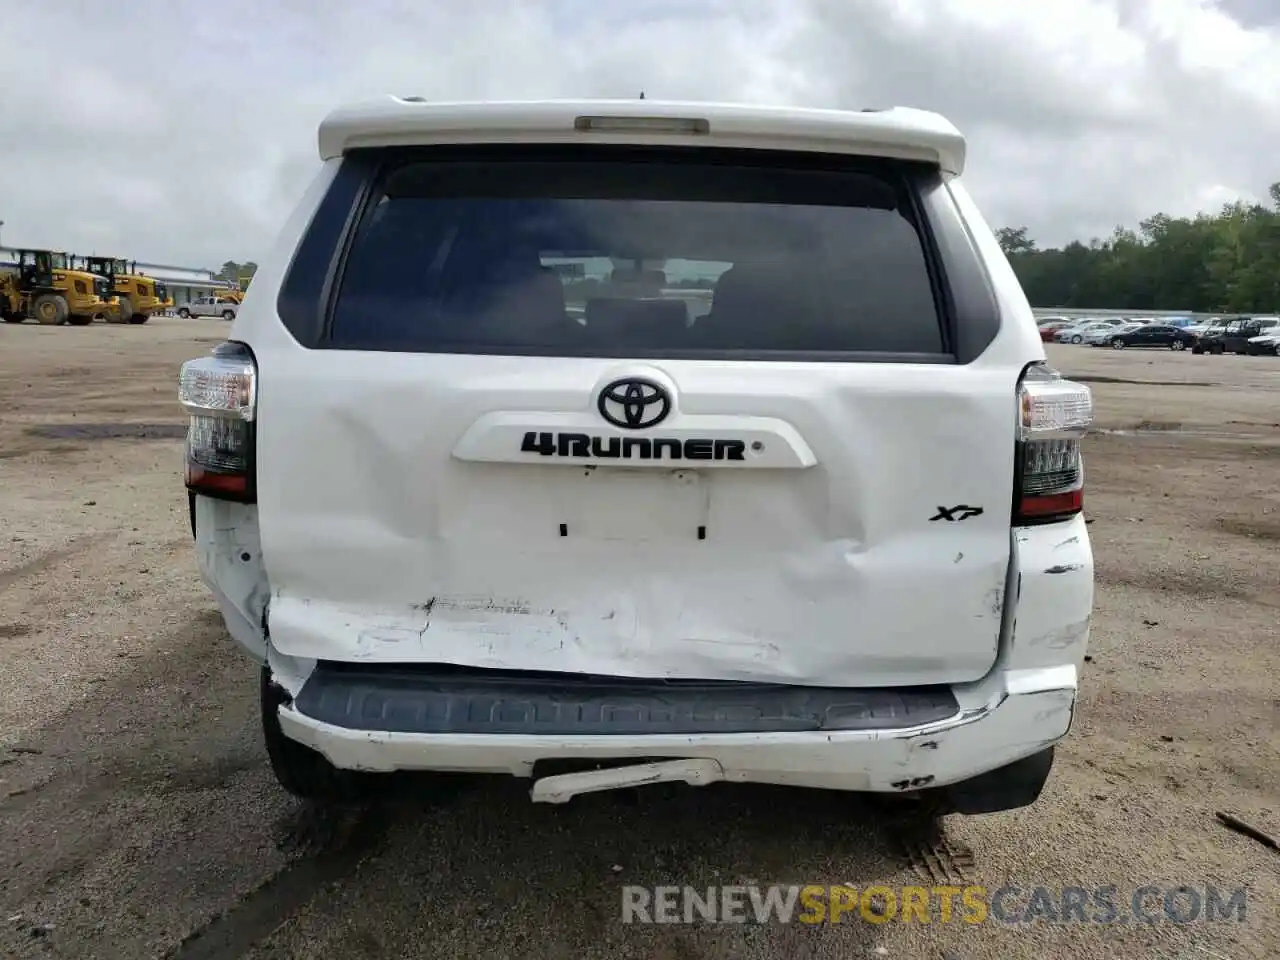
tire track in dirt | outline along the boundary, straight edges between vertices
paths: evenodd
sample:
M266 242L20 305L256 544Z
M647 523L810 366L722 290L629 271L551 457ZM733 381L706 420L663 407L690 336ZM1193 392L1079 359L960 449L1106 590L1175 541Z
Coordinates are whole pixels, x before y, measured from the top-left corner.
M389 819L376 809L328 810L305 805L287 826L281 845L299 847L306 852L248 892L235 904L198 927L165 955L165 960L237 960L291 918L325 886L353 875L364 860L378 854L389 828Z
M106 540L117 536L117 531L103 531L97 533L82 535L71 540L67 546L46 552L23 564L5 571L0 571L0 591L25 578L37 575L77 555Z

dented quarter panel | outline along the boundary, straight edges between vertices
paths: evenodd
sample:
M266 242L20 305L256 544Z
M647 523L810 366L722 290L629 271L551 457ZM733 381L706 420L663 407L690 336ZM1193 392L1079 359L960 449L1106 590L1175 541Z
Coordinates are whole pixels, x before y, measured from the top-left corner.
M1015 566L1021 578L1021 591L1017 603L1010 642L1006 657L1008 665L1016 668L1049 667L1063 664L1082 665L1088 644L1094 591L1094 561L1083 515L1062 523L1014 529Z
M270 590L262 562L256 507L198 496L196 500L196 555L202 577L213 593L231 635L254 659L264 663L267 657L266 640L263 627Z

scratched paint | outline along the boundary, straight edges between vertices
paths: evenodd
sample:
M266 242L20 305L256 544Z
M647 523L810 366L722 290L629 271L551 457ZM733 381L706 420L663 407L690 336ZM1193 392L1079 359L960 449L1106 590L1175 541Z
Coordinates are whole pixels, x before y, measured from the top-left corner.
M1090 628L1090 619L1084 619L1037 636L1030 641L1030 646L1042 646L1052 649L1060 650L1080 643L1087 638Z

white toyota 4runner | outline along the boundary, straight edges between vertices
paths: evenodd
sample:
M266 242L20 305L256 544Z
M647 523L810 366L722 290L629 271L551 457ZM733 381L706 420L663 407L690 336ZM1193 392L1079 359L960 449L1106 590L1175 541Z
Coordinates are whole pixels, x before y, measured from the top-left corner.
M751 782L931 796L956 813L980 813L1026 806L1038 797L1073 715L1093 602L1093 557L1082 509L1081 438L1093 420L1090 390L1050 370L1029 306L989 227L961 184L966 141L939 115L907 109L849 112L639 101L442 104L392 97L332 113L318 132L322 168L254 282L224 344L182 367L179 396L190 417L185 476L200 567L234 639L261 663L262 722L271 763L284 788L323 801L361 797L388 770L492 772L532 779L532 799L559 803L581 793L659 782Z

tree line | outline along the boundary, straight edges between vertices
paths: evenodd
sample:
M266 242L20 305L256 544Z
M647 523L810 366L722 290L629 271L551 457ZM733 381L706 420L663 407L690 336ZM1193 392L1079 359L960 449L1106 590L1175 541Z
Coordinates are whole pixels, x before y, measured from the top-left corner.
M1141 221L1137 231L1118 226L1110 237L1083 243L1075 241L1061 248L1039 248L1023 226L998 228L997 237L1033 306L1233 313L1280 313L1280 181L1269 188L1271 206L1241 202L1225 205L1218 214L1201 214L1193 218L1177 218L1161 213Z
M242 263L234 261L226 261L214 277L217 279L239 284L244 280L247 287L247 282L256 274L257 264L251 261Z

